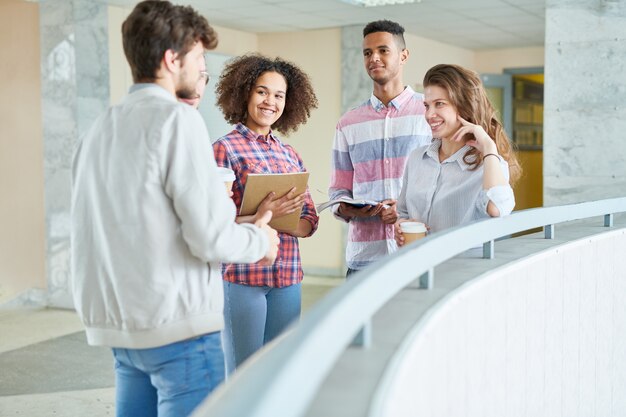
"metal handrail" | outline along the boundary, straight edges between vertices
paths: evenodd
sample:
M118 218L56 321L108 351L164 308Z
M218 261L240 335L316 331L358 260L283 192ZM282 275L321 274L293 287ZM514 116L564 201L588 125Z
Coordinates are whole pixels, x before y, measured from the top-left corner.
M242 366L227 383L218 388L194 413L195 417L223 417L244 416L248 417L275 416L287 417L303 415L328 373L362 326L368 323L372 316L394 296L418 277L425 274L444 261L476 246L484 245L493 248L492 242L497 238L539 227L545 227L547 238L554 238L554 224L604 215L604 226L612 226L612 214L626 212L626 197L596 201L519 211L507 217L488 219L436 233L426 239L417 241L360 272L323 298L289 331ZM494 257L492 251L484 257Z

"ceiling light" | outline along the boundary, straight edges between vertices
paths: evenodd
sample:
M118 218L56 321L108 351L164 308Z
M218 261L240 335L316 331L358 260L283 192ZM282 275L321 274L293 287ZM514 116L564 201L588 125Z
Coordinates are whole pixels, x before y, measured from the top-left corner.
M394 5L415 3L420 3L422 0L340 0L345 3L367 7L372 7Z

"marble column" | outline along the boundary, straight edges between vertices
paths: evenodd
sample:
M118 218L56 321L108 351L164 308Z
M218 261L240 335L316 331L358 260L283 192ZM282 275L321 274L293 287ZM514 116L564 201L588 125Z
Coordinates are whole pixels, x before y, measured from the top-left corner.
M547 0L546 9L544 148L544 202L546 206L615 197L626 196L626 75L626 0Z
M44 153L46 232L47 304L51 306L73 308L73 303L69 289L70 271L70 206L72 153L78 138L85 133L96 117L109 106L109 82L107 5L89 0L41 0L39 4L40 10L42 101Z
M363 24L356 26L346 26L341 28L341 33L342 73L341 71L342 82L341 103L343 112L359 105L368 99L372 93L372 81L367 74L364 67L362 50L363 46Z
M341 64L341 109L343 113L361 104L365 101L369 99L372 93L372 81L367 74L364 67L362 50L363 46L363 25L355 25L341 27L341 55L342 59ZM347 242L348 227L346 223L342 223L342 238L343 240L341 245L344 255L341 256L342 262L340 269L342 272L348 269L345 263L345 250Z

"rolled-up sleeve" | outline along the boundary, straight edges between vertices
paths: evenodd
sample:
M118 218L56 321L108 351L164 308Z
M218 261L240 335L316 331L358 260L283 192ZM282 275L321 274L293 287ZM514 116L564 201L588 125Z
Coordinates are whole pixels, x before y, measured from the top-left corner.
M486 214L488 203L491 201L497 208L501 217L508 215L511 213L515 205L515 200L513 191L510 185L504 185L500 186L495 186L487 190L481 190L476 201L476 207L478 212Z
M213 144L214 155L217 166L232 169L232 167L229 159L227 150L223 142L219 141Z
M512 187L508 183L505 185L491 187L487 190L482 189L477 200L477 210L482 213L487 213L487 206L490 200L495 205L499 212L501 217L508 215L511 213L515 205L515 199ZM507 182L510 180L510 174L508 164L505 159L500 158L500 167Z
M319 221L319 217L316 211L315 206L309 191L308 188L305 194L305 200L300 218L306 220L311 224L312 228L309 234L303 237L309 237L314 234L318 227Z
M487 199L493 203L498 209L500 216L504 216L511 213L515 205L515 200L513 191L510 185L505 185L501 186L495 186L486 191L486 195ZM485 207L486 210L486 204Z
M354 170L348 149L347 141L338 124L333 141L332 158L332 165L331 178L328 193L331 200L343 197L353 198L353 182ZM330 207L335 218L346 223L350 221L338 214L339 204Z
M397 201L397 211L399 219L405 219L409 218L408 208L407 205L408 179L410 166L407 163L403 177L402 186L400 194Z

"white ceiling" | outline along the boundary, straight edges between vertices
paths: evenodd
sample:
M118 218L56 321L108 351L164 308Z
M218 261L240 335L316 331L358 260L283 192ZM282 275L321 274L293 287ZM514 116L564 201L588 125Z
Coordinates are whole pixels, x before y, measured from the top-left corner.
M381 19L391 19L403 25L408 33L468 49L483 49L509 47L540 46L544 45L545 27L545 0L423 0L419 3L369 8L347 4L336 0L176 0L176 3L189 4L201 12L212 24L250 32L268 32L291 31L337 27L349 25L363 25L370 21ZM110 4L132 7L136 2L132 0L108 0Z

